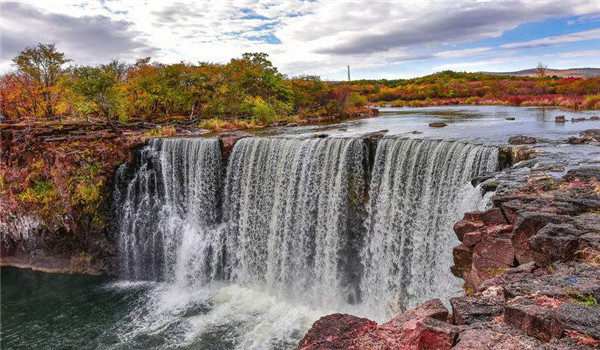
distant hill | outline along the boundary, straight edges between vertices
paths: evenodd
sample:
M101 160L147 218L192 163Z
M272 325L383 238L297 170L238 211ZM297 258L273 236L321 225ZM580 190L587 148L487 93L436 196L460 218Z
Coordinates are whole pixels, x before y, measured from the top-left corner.
M590 77L600 76L600 68L580 68L558 69L552 69L548 68L546 73L548 76L569 77L589 78ZM524 76L537 76L537 68L532 68L534 69L529 69L511 72L478 72L480 73L494 75Z

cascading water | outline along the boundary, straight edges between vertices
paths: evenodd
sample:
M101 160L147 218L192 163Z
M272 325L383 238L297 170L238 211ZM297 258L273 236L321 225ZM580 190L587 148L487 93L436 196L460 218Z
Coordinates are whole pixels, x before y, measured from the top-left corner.
M118 219L119 243L119 258L122 277L127 279L142 280L155 280L188 283L213 279L219 272L222 243L221 231L218 225L218 209L222 175L222 162L219 142L214 139L153 139L141 152L138 163L131 166L123 165L117 172L117 182L123 184L115 190L116 215Z
M430 298L447 298L459 288L457 280L450 275L451 247L457 242L451 229L454 221L475 202L464 190L476 197L482 197L468 182L472 177L496 170L498 154L495 148L448 141L405 139L366 140L359 138L246 138L237 142L224 169L219 142L214 139L174 139L154 140L141 150L134 163L123 165L118 172L114 198L119 244L119 258L122 277L129 280L166 281L148 300L132 318L141 324L127 331L123 338L132 339L150 332L177 344L203 344L205 337L235 339L227 348L289 348L319 315L337 311L351 312L382 320L391 315L394 310L407 308ZM293 304L280 304L272 295ZM286 319L287 327L277 326Z
M225 219L229 224L227 246L232 279L248 285L264 286L268 291L327 304L357 298L357 268L353 255L358 253L356 221L361 216L359 203L364 198L368 148L361 139L283 139L251 138L239 141L232 154L228 168L225 201Z
M365 267L361 287L365 302L371 308L386 313L413 307L427 299L438 298L446 299L459 289L459 281L448 272L452 262L451 247L458 244L451 226L465 210L460 201L461 190L473 177L483 173L496 171L498 166L498 152L496 148L479 146L455 142L410 139L406 140L384 139L378 143L372 175L368 207L367 236L361 255Z

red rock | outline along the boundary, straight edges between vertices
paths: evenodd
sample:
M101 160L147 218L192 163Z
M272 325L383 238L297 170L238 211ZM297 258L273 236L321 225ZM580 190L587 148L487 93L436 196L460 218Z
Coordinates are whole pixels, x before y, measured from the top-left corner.
M484 225L482 222L474 222L466 220L460 220L455 224L453 228L459 240L462 241L463 239L464 234L470 232L475 231L480 228Z
M530 238L546 225L550 223L563 223L570 220L568 216L559 215L547 213L537 213L527 212L519 215L515 222L514 234L512 237L512 244L516 250L517 261L521 264L536 260L536 252L533 251L528 238Z
M475 245L476 243L480 242L485 234L485 230L481 229L483 230L473 231L475 232L469 232L465 234L462 241L464 245L471 247Z
M548 341L554 338L561 338L564 332L564 326L557 319L554 309L541 306L537 304L532 300L522 297L518 297L508 302L505 308L505 322L526 332L527 334L543 341Z
M478 255L488 260L498 262L500 267L510 267L514 266L515 250L512 245L512 240L508 238L486 235L482 240L473 247L473 255Z
M464 214L463 220L465 220L473 222L478 222L482 221L482 217L481 217L483 213L479 211L476 211L472 212L468 212Z
M482 221L486 225L495 225L510 224L503 214L500 208L494 208L484 212L481 216Z
M558 123L562 123L566 122L566 120L564 116L556 116L555 118L555 122Z
M333 314L323 317L315 322L311 328L301 341L298 347L299 350L320 349L360 349L355 346L356 342L360 336L377 328L377 323L367 319L345 314Z

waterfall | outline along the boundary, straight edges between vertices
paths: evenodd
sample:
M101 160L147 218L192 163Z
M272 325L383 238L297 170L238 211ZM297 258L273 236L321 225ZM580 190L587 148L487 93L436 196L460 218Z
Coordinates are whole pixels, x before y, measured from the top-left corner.
M411 139L407 140L384 139L379 142L375 156L370 189L370 200L368 204L367 237L361 253L365 273L361 285L365 301L372 309L389 310L403 310L413 307L418 303L431 298L449 298L461 284L449 272L448 268L452 263L452 246L459 244L452 230L453 224L465 210L460 207L461 188L473 177L486 172L496 171L498 166L498 152L496 148L479 146L456 142Z
M456 142L409 139L382 139L377 142L375 152L363 138L286 138L254 137L236 142L225 168L218 140L212 139L156 139L141 149L134 162L123 165L118 172L114 197L121 275L126 279L163 281L190 286L200 286L216 280L224 280L312 305L326 305L334 308L342 304L358 304L388 316L393 308L403 309L429 298L448 297L456 290L458 281L448 271L452 263L451 248L456 242L451 225L465 209L461 204L461 189L475 176L498 169L496 148Z
M351 234L352 221L361 214L354 203L359 203L365 197L365 183L368 149L361 139L276 139L252 138L239 141L232 154L228 168L225 195L225 218L229 225L227 245L232 279L244 284L265 286L267 290L299 298L326 303L357 298L357 269L352 253L359 254L355 235Z
M118 246L121 275L128 279L158 280L184 282L213 279L219 272L220 260L222 256L222 233L218 225L219 199L222 177L222 163L219 142L215 139L153 139L141 150L136 163L122 165L117 172L117 186L114 197L119 236Z

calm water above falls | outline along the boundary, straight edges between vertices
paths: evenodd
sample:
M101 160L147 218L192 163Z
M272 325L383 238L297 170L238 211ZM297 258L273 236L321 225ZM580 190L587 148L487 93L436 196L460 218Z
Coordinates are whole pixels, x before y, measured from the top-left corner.
M391 110L380 117L324 127L304 127L286 131L298 135L324 131L342 137L325 139L253 138L240 141L227 162L221 158L216 140L156 140L143 150L135 162L119 170L120 184L115 192L119 234L120 279L116 280L87 276L65 276L2 268L2 349L145 349L149 348L226 349L292 349L312 323L322 315L334 312L347 312L384 320L395 310L410 307L430 297L447 297L460 292L460 282L450 276L451 248L456 242L450 224L464 211L484 204L479 193L468 184L470 177L496 169L496 148L479 146L503 144L510 135L522 133L546 138L542 145L554 159L569 158L569 162L590 161L598 151L597 145L563 147L559 141L597 124L588 122L554 125L553 116L561 112L545 112L532 108L482 107L441 108ZM386 138L374 150L355 135L387 128L394 137ZM450 124L444 129L430 129L426 123L442 119ZM505 116L516 116L516 123L504 120ZM446 140L451 142L425 141L415 138ZM423 134L410 134L419 129Z

